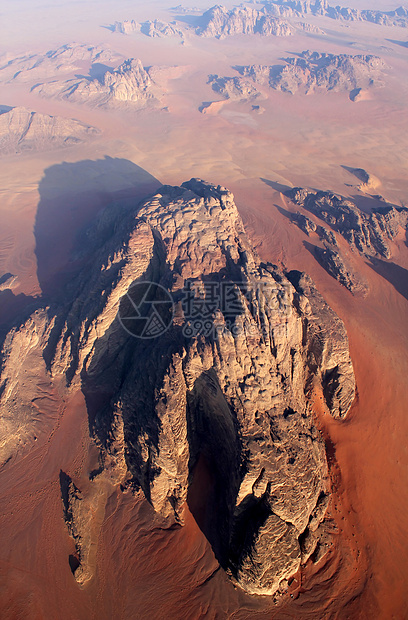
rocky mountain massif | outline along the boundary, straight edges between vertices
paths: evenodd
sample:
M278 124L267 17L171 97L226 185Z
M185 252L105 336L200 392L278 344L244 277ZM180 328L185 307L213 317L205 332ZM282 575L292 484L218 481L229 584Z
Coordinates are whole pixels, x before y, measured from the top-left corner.
M271 16L266 8L259 10L247 7L236 7L230 10L222 6L214 6L204 13L200 19L196 31L199 36L206 37L213 37L221 39L231 35L242 34L254 34L258 33L267 36L291 36L296 30L287 22L277 17Z
M92 106L102 106L129 105L136 106L145 105L148 100L153 100L154 96L152 92L152 80L139 59L127 59L116 69L103 71L98 77L86 77L79 79L75 78L64 81L53 81L36 85L32 91L46 97L57 97L80 103L85 103Z
M133 20L118 21L109 26L110 30L124 34L139 32L151 37L176 36L183 38L189 35L196 35L202 37L222 39L235 35L251 35L258 34L264 36L289 36L298 31L316 34L324 34L324 31L314 24L309 24L302 21L298 21L291 23L275 14L275 11L266 6L259 10L251 7L243 6L235 7L229 10L223 6L215 5L201 15L193 17L189 23L179 20L173 20L169 23L158 20L150 20L140 24Z
M83 66L100 67L107 63L116 64L121 56L111 50L96 46L72 43L63 45L54 50L50 50L44 54L28 54L16 57L0 57L0 80L5 83L16 82L29 82L40 79L57 77L67 73L83 71Z
M266 66L256 65L236 67L242 76L250 78L255 84L267 85L274 89L294 94L299 91L306 93L310 93L318 91L351 91L380 84L382 74L386 67L384 61L376 56L368 55L350 55L342 54L338 55L315 52L307 50L295 57L285 58L285 65Z
M100 456L84 491L80 482L61 471L61 510L76 547L76 557L70 557L71 569L80 585L92 579L101 515L111 490L127 488L144 495L162 519L163 527L183 525L186 502L224 570L248 593L270 595L286 589L287 581L309 557L316 562L330 546L330 496L324 440L313 423L313 398L319 398L334 417L345 417L355 396L355 381L344 325L322 298L307 275L297 272L284 273L273 265L262 263L249 244L231 192L194 178L180 187L165 186L154 196L133 209L118 206L104 211L87 235L83 258L85 267L66 289L65 302L49 302L8 334L3 345L0 404L2 421L1 462L7 462L23 444L26 451L41 434L41 421L36 412L26 383L36 367L35 380L50 381L62 391L82 391L86 400L90 433ZM156 337L142 340L123 328L143 313L155 312ZM174 320L167 305L163 306L163 289L173 302ZM142 285L142 302L130 297Z
M139 59L131 58L126 59L121 55L111 50L92 46L72 44L62 46L45 54L27 55L10 59L0 65L0 83L12 83L17 82L26 84L30 91L43 97L63 99L75 103L86 104L92 107L104 107L134 110L147 106L156 106L165 89L168 80L179 77L183 70L182 67L151 66L147 69L143 67L142 63Z
M72 119L46 115L35 112L22 107L0 108L0 155L70 146L88 140L99 133L96 128Z
M316 258L328 272L353 293L367 293L367 285L360 277L356 275L340 251L335 233L340 234L349 244L352 250L369 259L375 258L388 259L392 258L392 243L398 236L402 232L408 231L408 209L404 207L396 207L384 202L384 206L374 208L370 213L363 212L353 201L326 191L320 191L316 192L301 188L294 188L285 192L291 201L311 213L326 224L331 230L317 224L306 216L299 212L291 216L292 220L310 237L315 232L324 244L324 248L315 247ZM357 176L367 184L371 177L363 169L356 169Z
M358 101L362 98L362 93L366 93L367 89L381 84L381 78L386 67L384 61L376 56L366 55L337 55L313 52L307 50L297 56L283 59L286 64L269 66L263 65L237 66L233 68L242 76L225 77L216 75L209 76L209 81L214 91L226 99L248 101L260 96L266 96L268 88L292 94L300 92L307 94L324 91L349 91L351 100Z
M362 10L330 5L327 0L264 0L263 7L259 9L242 5L229 9L221 5L215 5L200 15L192 15L188 23L181 19L174 20L169 23L157 20L144 22L142 25L132 20L117 22L108 27L113 31L128 34L135 32L141 32L149 36L176 36L183 37L189 34L193 34L204 37L213 37L221 39L229 36L241 34L249 35L258 34L265 36L289 36L298 31L315 34L324 34L323 30L313 23L308 23L304 21L307 16L317 16L346 21L364 21L388 26L403 27L408 27L408 8L400 7L392 11ZM182 15L189 12L181 6L172 10Z
M337 20L354 21L365 21L381 25L400 27L408 27L408 8L401 6L394 10L386 11L366 9L362 10L354 8L343 7L339 5L333 6L329 4L328 0L265 0L263 3L272 14L286 18L299 17L306 15L322 16Z

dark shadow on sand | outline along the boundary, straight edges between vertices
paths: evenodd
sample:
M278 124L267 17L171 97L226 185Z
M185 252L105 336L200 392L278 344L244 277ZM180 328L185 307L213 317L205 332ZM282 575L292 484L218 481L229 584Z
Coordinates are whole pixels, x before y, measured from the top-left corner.
M408 300L408 270L392 262L374 258L370 258L368 263L375 272L392 284L396 291Z
M408 41L401 41L389 39L386 39L386 41L387 41L402 47L408 48Z
M263 182L267 185L271 187L276 191L283 193L291 189L293 189L289 186L285 185L278 182L272 181L261 177L260 180Z
M161 183L144 169L125 159L105 157L99 160L85 160L74 163L60 163L47 169L39 185L40 200L38 206L34 230L36 244L37 274L42 293L45 298L59 296L63 291L65 284L83 267L83 261L77 257L84 254L84 238L81 232L92 224L99 213L110 204L126 202L132 207L144 198L153 193L160 187Z

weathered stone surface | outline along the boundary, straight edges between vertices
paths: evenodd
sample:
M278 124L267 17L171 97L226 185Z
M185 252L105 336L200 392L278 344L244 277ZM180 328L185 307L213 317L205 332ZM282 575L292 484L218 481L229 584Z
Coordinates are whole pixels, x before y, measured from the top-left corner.
M286 64L273 66L256 65L236 67L244 77L250 77L256 84L268 84L271 88L294 94L300 90L306 93L321 91L335 91L352 90L358 88L366 88L381 83L380 78L386 66L383 60L375 56L365 55L350 55L342 54L338 55L315 52L306 50L296 57L283 58Z
M121 56L109 49L102 48L101 46L91 46L84 44L65 44L54 50L50 50L44 54L28 54L16 57L6 58L0 66L0 80L3 82L28 82L39 79L44 80L45 77L49 78L79 70L83 71L83 63L96 64L116 64Z
M337 20L354 21L366 21L382 25L402 27L408 27L408 9L402 6L394 10L387 11L375 10L362 10L354 8L343 7L339 5L335 6L330 5L328 0L267 0L266 4L269 10L275 14L290 17L304 15L319 15Z
M48 82L34 86L33 91L45 97L56 97L95 106L118 105L118 104L143 105L149 100L153 100L154 96L151 91L152 83L151 78L139 59L127 59L117 69L103 73L100 77L92 79L87 78Z
M91 435L100 452L100 469L94 472L87 491L68 485L68 493L63 494L65 515L79 555L78 581L83 584L92 577L92 555L97 547L98 515L110 489L126 484L141 490L166 525L183 524L186 501L224 569L249 593L273 594L308 556L304 541L313 531L313 550L327 542L325 516L330 492L324 442L313 422L309 396L314 389L322 392L332 416L346 416L354 397L355 383L344 326L320 296L309 278L297 272L285 275L272 265L261 263L246 236L230 191L193 179L179 187L165 187L135 210L105 211L88 237L89 266L66 291L66 303L41 314L40 337L31 345L36 355L43 351L44 362L53 381L65 376L70 392L81 389L86 399ZM163 285L174 298L175 316L167 331L149 340L136 338L123 328L117 316L126 307L130 285L145 280ZM21 396L19 382L27 367L24 359L19 369L11 362L33 335L34 319L9 335L3 354L5 387L1 396L2 415L13 405L18 423ZM232 307L223 303L223 285L235 301ZM204 516L193 499L198 494L206 508ZM211 482L206 486L199 483L202 469ZM188 299L199 306L193 314L188 308ZM22 425L31 428L28 415Z
M291 215L291 220L298 225L301 230L310 238L315 233L324 244L323 248L315 246L314 251L316 258L323 268L342 285L354 294L359 294L366 295L368 291L368 286L364 279L356 274L343 256L339 249L335 233L327 228L317 224L312 220L299 212Z
M332 415L336 417L343 417L347 415L355 396L355 380L353 368L349 355L347 334L343 323L323 299L309 276L292 270L288 275L298 294L297 302L302 309L304 317L303 321L305 336L309 345L307 356L307 363L310 373L308 381L313 383L317 379L321 381L325 398ZM306 298L309 302L304 304Z
M295 30L288 22L272 15L265 9L259 10L247 7L236 7L230 10L218 5L211 8L203 14L200 20L200 24L197 28L196 31L199 36L208 37L224 38L228 36L239 34L253 34L257 33L268 36L289 36L293 34Z
M72 119L41 114L22 107L15 107L0 114L0 154L15 153L65 147L85 141L99 133L96 128Z
M286 195L296 204L311 212L325 222L334 230L342 235L349 243L351 247L368 256L379 256L389 259L392 253L390 244L397 236L401 229L405 230L408 225L408 209L404 207L397 207L386 204L382 207L376 208L369 214L365 213L350 200L326 191L320 191L316 192L300 188L294 188L287 191Z
M333 276L337 281L354 294L358 293L365 294L367 293L367 287L359 277L347 266L343 257L339 251L327 245L324 248L316 247L315 252L316 257L319 262L329 274Z
M134 20L126 20L122 21L117 21L112 24L110 28L113 32L117 32L123 34L130 34L134 32L140 32L141 25Z
M118 32L124 34L131 34L136 32L140 32L145 35L153 38L175 36L183 38L185 33L180 28L176 26L176 22L170 23L156 19L154 20L149 20L142 23L139 23L134 20L116 21L109 28L114 32Z
M220 77L217 75L212 75L209 79L213 90L218 93L226 99L246 101L252 100L261 95L254 85L248 80L238 77Z

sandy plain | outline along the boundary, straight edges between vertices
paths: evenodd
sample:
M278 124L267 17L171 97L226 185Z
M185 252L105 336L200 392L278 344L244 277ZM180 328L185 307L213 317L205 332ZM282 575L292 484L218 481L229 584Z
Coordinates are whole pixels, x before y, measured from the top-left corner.
M367 298L353 297L320 267L307 247L307 237L290 222L284 211L295 210L279 191L287 186L306 186L358 197L361 205L368 210L374 200L358 192L356 180L340 166L363 167L381 180L380 194L396 205L408 202L408 124L406 111L408 50L389 40L407 41L407 31L368 24L343 24L328 20L318 21L326 36L297 35L287 38L236 37L222 41L189 38L183 46L176 40L151 40L141 35L126 37L99 27L118 19L168 17L163 4L115 6L88 2L71 11L61 2L34 11L32 3L20 3L6 12L9 24L0 52L45 51L73 40L112 48L127 57L140 57L144 65L184 65L181 77L167 82L161 109L135 113L111 112L35 97L22 85L2 85L0 104L21 105L45 113L73 117L102 129L102 135L90 143L68 149L2 158L0 169L0 272L17 274L17 287L0 295L1 326L4 331L18 312L37 302L39 294L55 294L78 266L69 259L80 228L86 226L100 209L118 198L140 199L163 183L178 184L194 175L231 188L248 231L264 259L310 273L324 296L347 325L359 394L346 422L335 422L316 407L316 418L328 441L334 497L333 512L338 528L331 553L320 565L308 567L293 583L291 596L276 610L263 598L250 599L230 584L218 566L208 544L191 516L183 529L163 533L146 501L114 492L107 501L98 536L95 579L83 589L78 588L66 559L73 550L62 516L58 476L61 468L77 480L85 481L92 459L85 405L77 394L63 403L60 386L39 375L37 393L41 431L35 444L20 451L0 472L2 551L0 561L0 608L4 618L245 618L407 618L408 516L407 396L408 252L405 238L396 242L391 259L373 268L357 255L349 257L371 285ZM274 64L280 57L306 49L337 53L375 53L389 64L385 86L373 90L370 100L352 103L345 92L293 97L273 90L260 102L266 112L255 114L250 103L227 102L214 114L199 113L202 102L220 100L206 83L208 74L234 75L233 64ZM52 31L44 24L44 15L58 25ZM395 8L388 3L377 3L380 8Z

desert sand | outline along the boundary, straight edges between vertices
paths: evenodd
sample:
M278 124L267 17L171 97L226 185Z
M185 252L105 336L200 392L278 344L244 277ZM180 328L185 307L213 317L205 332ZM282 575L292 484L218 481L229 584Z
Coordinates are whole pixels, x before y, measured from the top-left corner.
M77 393L64 403L60 386L39 373L34 397L38 411L38 434L34 444L23 447L0 471L1 514L0 607L2 618L125 618L283 618L407 618L408 479L406 379L408 371L408 249L404 236L394 244L392 259L371 265L342 248L370 285L368 297L353 297L321 268L307 247L307 238L284 214L297 209L280 192L292 185L329 190L357 198L366 210L376 200L358 189L359 181L341 166L363 168L382 182L374 192L397 206L408 202L407 49L393 42L407 40L405 29L324 20L325 36L299 35L285 38L237 37L220 41L191 38L182 46L178 41L112 33L101 27L120 19L170 18L163 2L114 4L74 3L74 9L63 2L38 10L33 2L6 3L6 31L0 51L13 57L31 50L44 52L71 41L109 47L125 57L141 58L143 65L184 66L166 85L160 108L135 112L107 111L36 96L20 83L1 84L1 104L74 119L102 130L91 142L59 150L10 155L0 161L0 273L18 277L12 291L0 291L1 336L43 296L57 293L82 264L71 257L80 242L78 232L89 224L98 212L117 199L140 200L163 184L177 184L196 176L231 189L250 237L264 260L309 273L330 305L346 323L359 395L346 421L335 421L321 411L316 395L316 420L327 440L337 531L331 553L316 568L308 567L291 583L291 596L276 610L265 596L251 598L229 583L192 516L183 528L161 531L150 505L143 498L117 492L109 496L96 538L96 578L82 589L75 583L67 558L74 550L63 519L58 477L61 469L84 484L94 465L85 404ZM233 75L232 65L277 63L280 57L307 49L330 53L377 54L388 64L386 84L354 103L343 92L296 96L271 90L261 104L265 111L261 116L252 110L252 104L228 101L203 114L199 109L203 102L220 101L207 82L209 74ZM396 8L394 3L377 0L370 8ZM350 0L349 5L366 9L366 3ZM49 30L43 16L57 25Z

